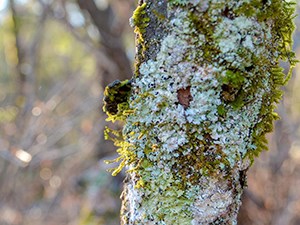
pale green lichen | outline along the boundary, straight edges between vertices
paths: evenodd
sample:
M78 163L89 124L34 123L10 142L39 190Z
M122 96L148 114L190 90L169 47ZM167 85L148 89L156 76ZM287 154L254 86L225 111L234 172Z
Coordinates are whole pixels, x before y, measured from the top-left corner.
M119 172L125 166L129 167L131 182L127 185L128 211L123 217L127 224L149 224L154 221L158 224L224 224L229 221L223 220L225 209L234 204L238 205L241 192L235 193L235 188L228 186L230 182L236 186L240 179L229 175L246 169L250 160L265 148L266 141L264 135L272 129L272 121L278 117L273 111L281 96L280 86L285 84L287 79L278 64L280 59L289 60L292 69L296 61L291 48L291 35L294 27L292 21L294 5L289 2L278 0L261 1L255 0L232 1L228 0L209 0L203 1L171 0L168 6L172 16L168 20L168 32L161 42L161 46L156 58L138 63L128 108L134 113L126 115L124 129L116 143L121 146L119 151L121 164L113 173ZM135 18L136 32L143 33L147 30L146 21L141 24ZM147 4L143 3L135 13L145 19ZM182 90L190 95L188 102L182 102L179 97Z

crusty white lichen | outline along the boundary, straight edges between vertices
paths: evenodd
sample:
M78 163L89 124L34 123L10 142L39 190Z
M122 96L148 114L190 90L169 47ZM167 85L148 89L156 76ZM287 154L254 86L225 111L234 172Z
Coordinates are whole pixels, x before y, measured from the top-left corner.
M124 194L126 204L122 219L124 224L236 224L236 217L244 182L240 171L247 170L251 158L261 147L258 140L265 132L263 123L265 119L273 110L273 92L277 85L272 73L272 68L277 66L280 57L282 40L276 31L276 21L270 14L263 18L255 7L251 15L244 8L255 1L245 0L241 1L215 0L198 1L194 0L173 0L168 2L168 28L156 57L138 64L138 72L134 80L129 104L132 111L126 119L123 131L123 136L131 155L130 161L123 155L123 164L128 163L129 177ZM282 4L272 0L255 3L267 14L271 3ZM189 99L181 100L183 93L187 94ZM148 9L145 2L142 9ZM226 219L230 213L231 221ZM143 48L147 51L145 41ZM272 122L273 117L267 121Z
M206 224L214 222L218 218L222 216L222 213L226 212L227 208L229 208L233 201L235 200L233 195L232 190L226 190L226 183L222 183L216 179L209 178L204 178L208 185L201 192L197 197L194 204L193 211L195 217L192 221L192 225L202 224ZM224 185L224 187L221 186Z

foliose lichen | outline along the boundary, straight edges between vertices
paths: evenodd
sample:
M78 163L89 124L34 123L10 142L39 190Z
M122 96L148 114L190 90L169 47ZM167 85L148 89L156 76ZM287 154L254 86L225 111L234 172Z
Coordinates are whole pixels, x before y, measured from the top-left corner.
M250 163L266 146L265 134L271 131L273 121L279 117L274 111L276 103L280 100L282 93L280 87L286 83L292 71L286 76L279 64L279 60L289 61L291 70L295 65L296 61L292 48L293 16L295 5L292 1L274 0L242 0L238 1L226 0L169 0L167 20L168 28L155 58L139 62L132 86L132 90L127 108L133 113L127 113L125 117L121 117L125 122L122 132L113 133L116 145L120 146L119 155L120 166L114 171L114 175L126 166L130 174L131 180L127 186L126 195L135 197L127 202L128 211L122 216L126 224L157 224L227 224L224 214L233 204L238 205L231 211L235 214L238 207L241 191L237 191L236 185L244 186L239 176L240 172L246 170ZM145 20L134 19L136 30L141 36L138 41L143 42L142 34L147 28L147 9L149 2L144 2L135 12L135 18L141 18Z

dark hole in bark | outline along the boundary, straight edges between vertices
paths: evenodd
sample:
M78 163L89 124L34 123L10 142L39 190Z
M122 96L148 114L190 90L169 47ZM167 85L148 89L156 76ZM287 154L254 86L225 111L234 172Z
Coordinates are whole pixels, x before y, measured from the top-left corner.
M223 16L228 18L232 20L233 18L234 20L234 16L228 7L226 7L222 13Z
M192 102L192 96L190 92L190 86L185 89L182 89L184 88L178 90L177 93L178 102L185 108L183 109L187 109L189 107L190 103L191 100Z
M229 85L225 84L223 84L222 87L222 93L221 93L223 100L225 100L227 102L231 102L235 100L235 96L237 93L239 91Z
M247 169L240 171L239 172L239 181L242 188L245 188L243 187L247 186Z
M249 72L250 71L255 68L252 64L251 66L245 67L245 70Z

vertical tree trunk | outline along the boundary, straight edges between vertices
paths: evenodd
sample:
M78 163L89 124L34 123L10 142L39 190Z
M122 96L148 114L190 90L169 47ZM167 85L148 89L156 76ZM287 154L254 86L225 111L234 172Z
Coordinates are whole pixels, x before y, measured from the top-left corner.
M115 144L119 146L120 165L112 174L118 173L125 165L129 168L122 196L121 224L235 224L239 207L241 203L240 198L246 183L246 172L254 159L266 146L265 133L271 131L273 120L279 118L273 111L281 96L280 86L286 83L287 79L278 64L278 59L288 60L292 67L295 63L294 54L291 50L291 35L294 28L292 20L295 5L282 0L145 0L140 2L131 20L137 35L137 48L135 76L132 83L118 82L107 87L106 110L111 120L124 120L125 124L122 133L113 132ZM126 94L131 83L131 94Z

